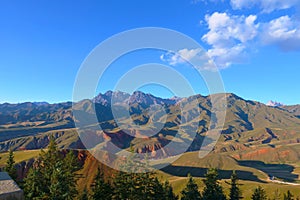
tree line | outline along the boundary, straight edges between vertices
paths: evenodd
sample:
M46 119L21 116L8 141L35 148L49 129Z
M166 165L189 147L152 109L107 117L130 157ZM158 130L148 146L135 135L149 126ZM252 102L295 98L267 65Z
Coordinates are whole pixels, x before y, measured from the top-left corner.
M159 180L155 172L139 173L138 172L148 166L144 163L139 162L140 166L135 164L140 161L135 160L134 156L128 158L123 166L127 170L135 173L130 173L121 171L117 172L110 180L105 180L102 170L98 168L89 192L86 187L79 195L77 188L77 180L82 176L76 172L80 169L77 159L72 151L69 151L64 157L60 152L57 147L55 140L51 138L47 151L41 150L40 156L35 162L22 182L19 182L24 191L25 199L32 200L71 200L75 199L82 200L180 200L238 200L243 198L238 181L237 173L233 172L230 183L230 191L228 196L226 196L218 180L218 173L217 169L209 169L203 179L204 187L201 193L197 184L192 176L188 175L188 181L181 193L181 197L175 195L173 188L168 181L163 182ZM264 189L259 185L252 193L251 200L267 200L271 199L277 200L281 199L286 200L295 200L300 198L294 198L293 194L289 191L282 197L277 190L273 198L268 198ZM13 151L10 150L6 165L4 169L15 181L17 177Z

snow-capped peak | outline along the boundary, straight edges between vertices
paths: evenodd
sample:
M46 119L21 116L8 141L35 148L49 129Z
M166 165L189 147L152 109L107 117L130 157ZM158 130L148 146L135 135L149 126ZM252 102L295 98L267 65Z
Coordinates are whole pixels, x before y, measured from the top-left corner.
M270 100L266 105L268 106L277 107L284 106L284 104L282 103Z

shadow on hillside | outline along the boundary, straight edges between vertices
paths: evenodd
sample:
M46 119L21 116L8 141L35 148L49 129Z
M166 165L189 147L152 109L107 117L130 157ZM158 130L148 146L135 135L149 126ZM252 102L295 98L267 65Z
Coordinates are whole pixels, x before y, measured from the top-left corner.
M181 166L176 166L170 165L160 170L162 171L169 174L176 176L185 177L189 176L187 175L189 174L194 177L199 177L204 178L206 173L208 169L206 168L191 167ZM251 172L239 170L236 170L236 173L239 179L242 180L254 181L256 182L265 183L265 181L260 180L258 177ZM230 179L231 176L233 172L233 170L218 170L218 175L219 173L218 179Z
M261 161L253 161L250 160L246 161L238 161L239 165L254 168L264 172L265 173L271 178L274 177L288 181L293 182L298 179L299 175L295 174L293 174L294 168L293 166L286 164L267 164Z
M75 126L73 122L65 122L67 123L58 124L58 125L54 123L53 124L49 123L48 125L42 126L38 126L24 127L16 129L4 129L0 130L0 142L7 141L5 140L10 140L22 137L31 136L33 136L41 133L45 133L49 131L53 131L63 129L74 128L74 126Z

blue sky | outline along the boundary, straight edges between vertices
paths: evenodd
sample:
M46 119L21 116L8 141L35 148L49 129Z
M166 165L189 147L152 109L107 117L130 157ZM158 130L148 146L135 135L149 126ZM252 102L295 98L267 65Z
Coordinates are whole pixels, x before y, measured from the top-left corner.
M144 27L162 27L172 29L183 33L196 40L205 48L220 70L224 83L226 91L235 93L243 98L266 102L271 99L288 104L300 104L300 97L298 79L300 72L300 18L298 10L299 0L255 0L251 1L235 0L180 0L176 1L168 0L161 1L157 0L142 1L138 0L124 1L63 1L59 0L45 1L25 1L3 0L0 3L0 102L46 101L51 102L68 101L72 99L73 86L76 76L81 64L90 51L103 41L113 35L130 29ZM119 60L112 65L99 85L100 93L112 88L120 75L138 64L153 62L169 64L166 60L161 60L159 56L162 52L154 52L144 51ZM198 92L207 95L207 90L202 80L194 78L191 71L178 64L175 68L185 74ZM160 90L156 86L143 89L160 96L169 96L170 94L166 89ZM185 56L194 56L189 52L185 52Z

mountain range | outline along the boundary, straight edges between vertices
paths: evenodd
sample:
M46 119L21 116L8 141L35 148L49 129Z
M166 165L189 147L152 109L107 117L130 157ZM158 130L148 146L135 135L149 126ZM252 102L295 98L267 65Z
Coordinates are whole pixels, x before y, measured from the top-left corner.
M86 99L79 102L71 102L51 104L43 103L0 104L0 151L7 151L10 147L14 150L23 149L37 149L47 147L49 134L54 135L60 147L67 148L82 149L86 148L78 136L78 131L75 127L75 123L83 124L89 131L89 137L94 137L96 142L87 147L92 148L98 145L105 146L108 140L122 149L129 148L131 144L137 152L151 152L154 157L165 157L178 154L177 149L166 149L163 153L157 154L158 150L173 141L179 146L190 143L189 151L194 151L200 148L213 116L211 109L212 105L210 96L196 95L184 98L177 97L165 99L138 91L132 94L109 91L92 99ZM221 137L214 149L215 152L233 152L236 157L250 158L249 152L253 152L267 148L267 152L276 150L279 155L283 145L298 145L300 141L300 120L299 116L300 105L271 107L259 102L245 100L234 94L229 93L221 96L221 98L226 98L226 117ZM114 117L111 107L112 102L119 113L129 110L130 119L124 118L122 122L126 129L120 128ZM293 160L300 159L299 153L294 149L287 149L291 156L283 159ZM96 124L89 124L89 118L95 114L98 120ZM148 136L157 126L162 126L157 133ZM130 126L131 120L142 129L135 130L134 126ZM73 112L81 112L81 119L76 119ZM196 130L196 136L189 135L189 129ZM160 106L158 110L150 110L155 104ZM165 115L160 114L163 108ZM269 160L277 158L270 156ZM98 130L100 125L102 130ZM180 113L183 108L184 112ZM255 154L251 157L254 159Z

